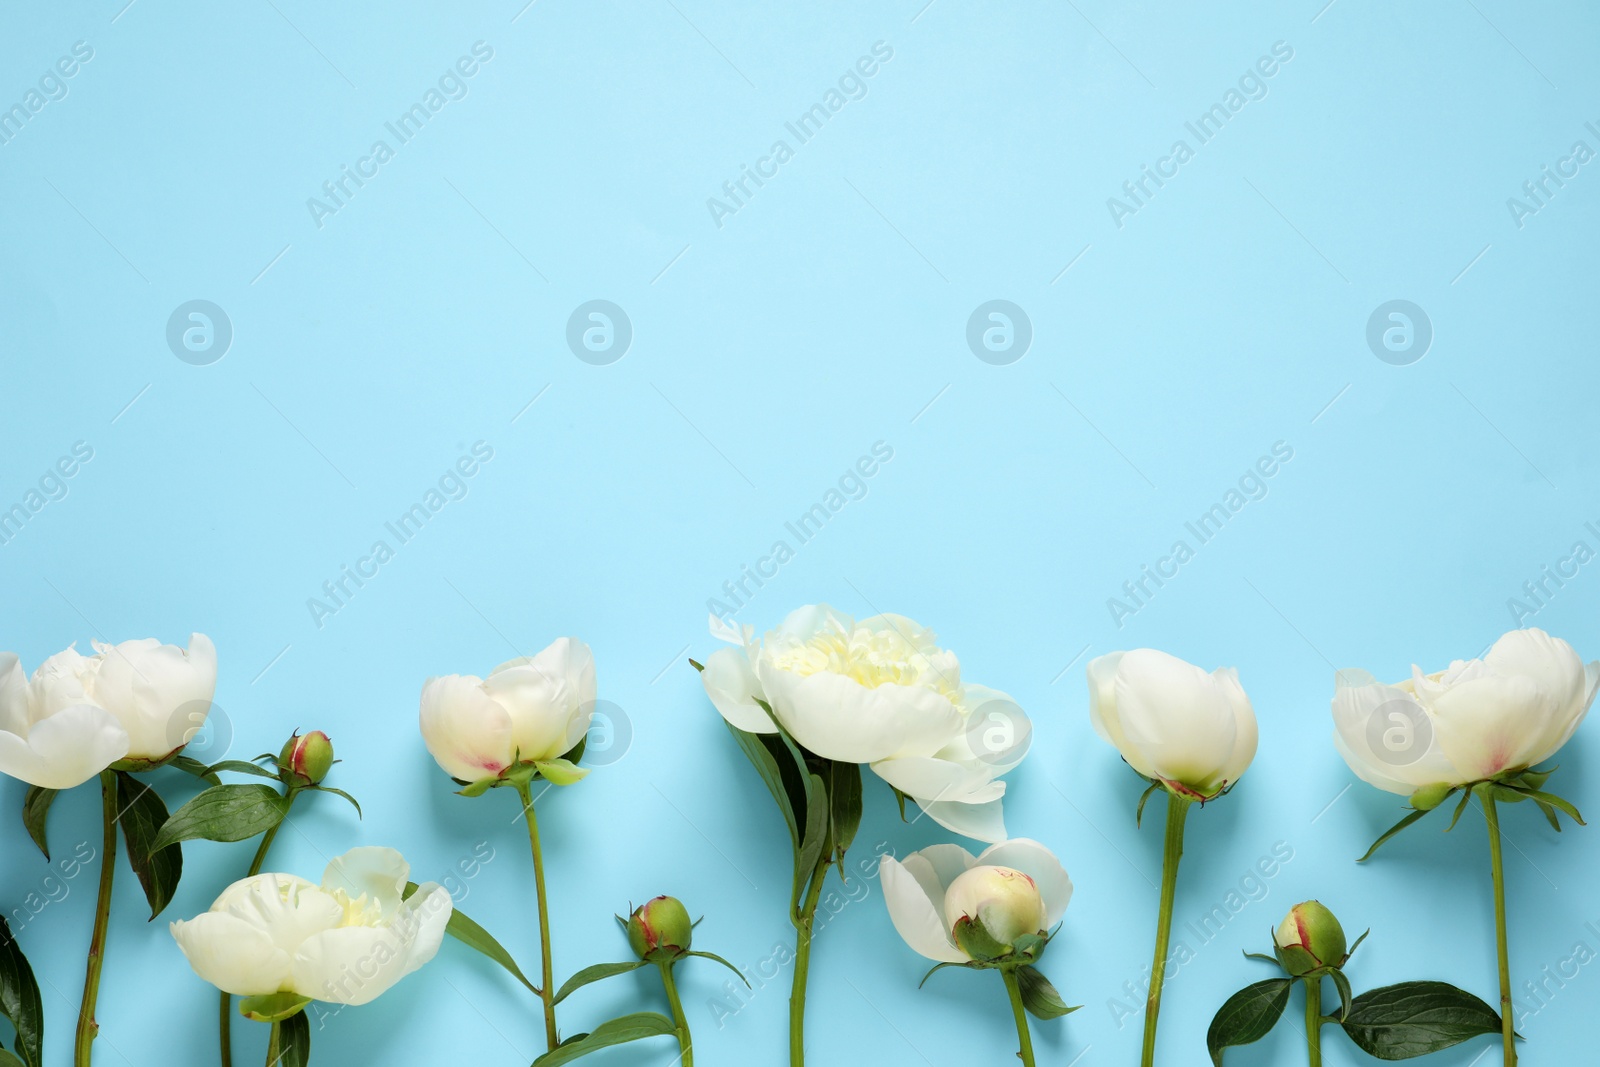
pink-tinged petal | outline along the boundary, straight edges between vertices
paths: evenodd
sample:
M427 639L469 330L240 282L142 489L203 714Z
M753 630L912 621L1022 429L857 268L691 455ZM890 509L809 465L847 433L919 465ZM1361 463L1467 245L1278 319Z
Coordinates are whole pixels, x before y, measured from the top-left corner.
M1434 698L1434 727L1441 749L1457 769L1463 782L1487 779L1507 770L1528 764L1541 753L1534 751L1558 710L1556 698L1542 689L1536 681L1525 677L1485 676L1452 687Z
M1045 907L1045 929L1052 928L1060 919L1070 901L1073 891L1073 885L1067 873L1053 852L1038 842L1023 837L995 844L976 857L976 865L1007 867L1021 872L1032 878L1039 891Z
M480 679L469 676L451 675L427 680L422 691L420 714L421 731L427 749L445 771L457 780L469 782L495 777L511 764L512 726L509 713L485 693Z

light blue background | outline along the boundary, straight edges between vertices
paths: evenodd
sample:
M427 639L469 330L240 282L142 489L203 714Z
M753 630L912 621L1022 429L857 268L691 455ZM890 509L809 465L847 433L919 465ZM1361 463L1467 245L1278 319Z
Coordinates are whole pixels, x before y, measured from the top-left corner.
M363 823L336 798L307 798L269 865L315 877L328 858L360 842L400 846L422 879L442 877L486 841L495 858L466 883L461 905L537 966L526 842L509 795L459 799L419 743L416 694L429 673L478 673L569 632L595 647L603 697L626 711L634 737L625 757L541 801L561 974L627 953L610 914L661 891L706 914L697 943L753 970L793 937L783 912L790 855L779 818L683 661L711 652L706 606L879 440L894 458L736 614L763 630L802 602L905 613L936 628L971 679L1012 692L1036 719L1035 751L1009 779L1008 828L1057 849L1078 890L1044 968L1080 1013L1034 1027L1043 1063L1128 1064L1137 1058L1139 1020L1118 1027L1110 1000L1149 966L1162 822L1132 825L1140 783L1088 727L1082 669L1089 656L1140 645L1239 670L1261 720L1260 755L1235 794L1191 819L1177 922L1197 921L1281 841L1294 856L1168 986L1160 1062L1202 1063L1205 1026L1227 993L1270 972L1245 959L1291 903L1316 895L1371 938L1349 968L1357 988L1435 976L1495 997L1485 826L1475 811L1448 837L1436 815L1363 868L1352 861L1401 812L1399 799L1354 782L1329 741L1332 669L1357 665L1389 678L1475 654L1516 622L1507 602L1597 528L1593 343L1600 171L1587 166L1519 229L1505 202L1600 122L1593 48L1600 17L1581 4L1465 0L1269 4L904 2L763 7L684 0L338 4L9 4L0 22L0 106L17 101L79 40L95 55L0 152L0 341L6 357L0 506L9 507L80 440L95 456L0 552L8 619L2 641L30 667L74 640L212 635L233 757L277 748L293 727L327 729L344 760L332 780L364 801ZM813 967L809 1042L815 1062L1010 1063L1015 1039L998 979L950 971L915 989L927 964L899 941L870 879L819 938ZM197 844L169 915L147 926L136 881L119 869L96 1063L213 1064L215 999L177 952L163 920L197 913L248 864L250 847ZM531 998L455 944L372 1007L348 1010L315 1035L315 1061L527 1063L543 1046ZM1553 832L1527 806L1507 811L1513 967L1519 983L1600 942L1596 831ZM92 869L20 932L45 987L50 1062L67 1062L93 903ZM680 972L703 1065L783 1061L788 969L719 1028L708 1003L729 976L699 963ZM480 439L495 458L335 615L315 624L306 604ZM1120 229L1105 204L1281 40L1294 59ZM494 59L320 229L305 205L480 40ZM1280 440L1294 457L1147 605L1117 626L1106 604ZM720 228L705 204L881 40L894 57ZM1587 1056L1600 973L1589 964L1523 1023L1529 1067ZM619 363L593 367L566 347L567 316L591 298L625 307L635 338ZM1436 334L1425 359L1395 367L1367 348L1367 317L1391 298L1424 307ZM1599 654L1600 563L1587 564L1530 621ZM168 315L193 298L224 307L235 337L220 363L187 365L164 342ZM1033 346L1007 367L980 362L964 341L971 310L998 297L1027 310ZM15 817L24 790L5 781L0 904L15 910L51 873ZM949 839L927 820L904 826L875 778L854 860ZM567 1033L662 999L651 975L586 990L561 1008ZM1593 726L1567 746L1553 788L1598 812ZM92 786L60 799L50 825L58 854L99 834ZM1287 1023L1230 1064L1303 1063L1297 1001ZM675 1053L660 1039L594 1062L665 1065ZM1433 1058L1437 1065L1496 1062L1483 1039ZM256 1062L263 1028L240 1023L240 1062ZM1328 1030L1329 1064L1359 1062L1347 1040ZM161 787L174 805L193 789L175 774Z

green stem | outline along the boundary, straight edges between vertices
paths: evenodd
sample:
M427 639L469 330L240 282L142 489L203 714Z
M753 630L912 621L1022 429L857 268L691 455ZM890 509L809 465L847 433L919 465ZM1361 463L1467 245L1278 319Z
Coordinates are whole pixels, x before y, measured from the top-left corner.
M232 1000L231 993L221 992L219 1002L220 1067L231 1067L231 1034ZM252 877L260 873L268 851L282 824L281 820L265 832L248 871L246 877ZM286 792L285 818L299 790L291 789Z
M118 782L116 772L107 769L100 773L103 804L104 833L95 921L87 959L85 983L76 1032L74 1067L91 1067L91 1046L100 1028L94 1018L108 929L117 845L116 832L118 809Z
M266 1067L277 1067L282 1056L281 1045L281 1024L275 1020L270 1026L270 1035L266 1063Z
M1321 1067L1320 1032L1323 1021L1321 1010L1321 975L1304 978L1306 998L1306 1025L1309 1061L1310 1067Z
M1145 1016L1142 1067L1153 1067L1157 1026L1169 943L1178 869L1183 849L1183 834L1188 809L1192 801L1169 790L1169 801L1165 835L1163 873L1155 951Z
M558 1044L554 1005L553 971L548 907L541 847L532 797L528 781L517 781L517 787L528 827L534 873L541 947L542 978L540 988L548 1050L554 1050Z
M1488 827L1496 922L1496 933L1499 975L1504 1067L1515 1067L1517 1062L1512 1005L1507 936L1507 925L1500 823L1491 785L1484 785L1477 788Z
M1035 1063L1027 1017L1015 968L1005 967L1001 971L1011 1003L1020 1042L1020 1058L1024 1067L1034 1067Z
M689 1025L682 1006L672 971L672 961L666 961L658 964L671 1009L672 1017L676 1028L681 1051L679 1062L682 1067L693 1067L693 1058Z
M807 979L815 913L831 857L825 852L815 866L805 901L800 913L791 917L797 931L796 959L790 1001L790 1067L804 1067L804 1020Z

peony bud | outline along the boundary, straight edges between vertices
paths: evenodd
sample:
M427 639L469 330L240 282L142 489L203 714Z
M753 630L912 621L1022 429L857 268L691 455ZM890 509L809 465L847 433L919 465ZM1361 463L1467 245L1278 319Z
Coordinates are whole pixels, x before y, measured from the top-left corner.
M951 931L958 946L971 958L982 962L1010 955L1017 940L1025 935L1042 934L1045 924L1045 907L1034 879L1008 866L976 866L962 873L949 886L943 907L947 918L953 920Z
M633 911L626 924L627 937L634 952L642 960L659 963L678 959L689 951L692 938L692 923L684 906L677 898L663 895L653 898Z
M280 772L290 784L313 785L319 784L329 772L334 762L334 751L328 736L323 731L313 731L304 735L294 734L284 746L278 758Z
M1336 917L1318 901L1308 901L1294 906L1274 932L1276 957L1285 970L1295 977L1303 977L1324 968L1341 967L1348 956L1346 935Z

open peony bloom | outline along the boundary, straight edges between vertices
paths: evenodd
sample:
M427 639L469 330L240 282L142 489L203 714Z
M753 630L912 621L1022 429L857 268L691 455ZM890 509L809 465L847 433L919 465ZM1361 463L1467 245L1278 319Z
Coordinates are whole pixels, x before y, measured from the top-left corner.
M758 639L749 627L741 634L713 620L713 633L737 645L711 654L700 677L714 706L732 726L750 733L776 733L773 717L802 748L837 762L864 763L947 829L981 840L996 841L1005 838L1001 801L1006 785L995 779L1019 763L1027 751L1030 727L1026 716L1005 693L964 682L956 654L938 646L934 633L902 615L883 615L857 620L821 604L795 610L775 629Z
M1364 670L1339 671L1332 705L1336 745L1351 769L1366 782L1396 794L1411 795L1424 786L1462 786L1530 767L1552 757L1572 735L1592 704L1600 677L1600 663L1585 664L1569 644L1538 629L1524 629L1504 634L1481 660L1454 661L1448 669L1426 676L1414 665L1411 678L1392 684L1380 683Z
M1097 657L1087 667L1091 722L1098 736L1114 745L1138 774L1194 799L1210 799L1232 787L1247 769L1256 752L1258 736L1253 708L1232 667L1210 673L1164 652L1140 649Z
M559 760L587 735L596 700L595 664L590 647L575 638L562 637L533 657L522 657L500 665L486 678L455 675L427 679L421 695L420 724L425 744L440 766L454 778L468 784L496 778L517 764L539 764ZM578 768L541 767L547 778L562 785L588 773Z
M1044 935L1059 921L1070 900L1074 886L1056 858L1043 844L1027 839L1015 839L990 846L976 858L955 844L938 844L910 854L902 862L887 854L880 860L880 875L885 899L894 927L913 950L940 963L965 963L996 958L1024 935ZM980 954L973 950L981 945L989 950Z
M198 732L210 710L218 673L214 644L203 634L192 634L187 650L146 638L113 646L94 642L94 655L84 656L71 647L47 659L28 681L15 653L0 653L0 771L43 788L64 789L78 785L123 759L155 764L175 754Z
M409 900L402 900L410 869L397 850L360 846L331 861L320 886L290 874L261 874L236 882L222 893L210 910L189 921L172 922L170 930L196 973L223 991L242 997L286 993L338 1004L365 1005L436 955L453 909L449 893L436 883L424 883Z

